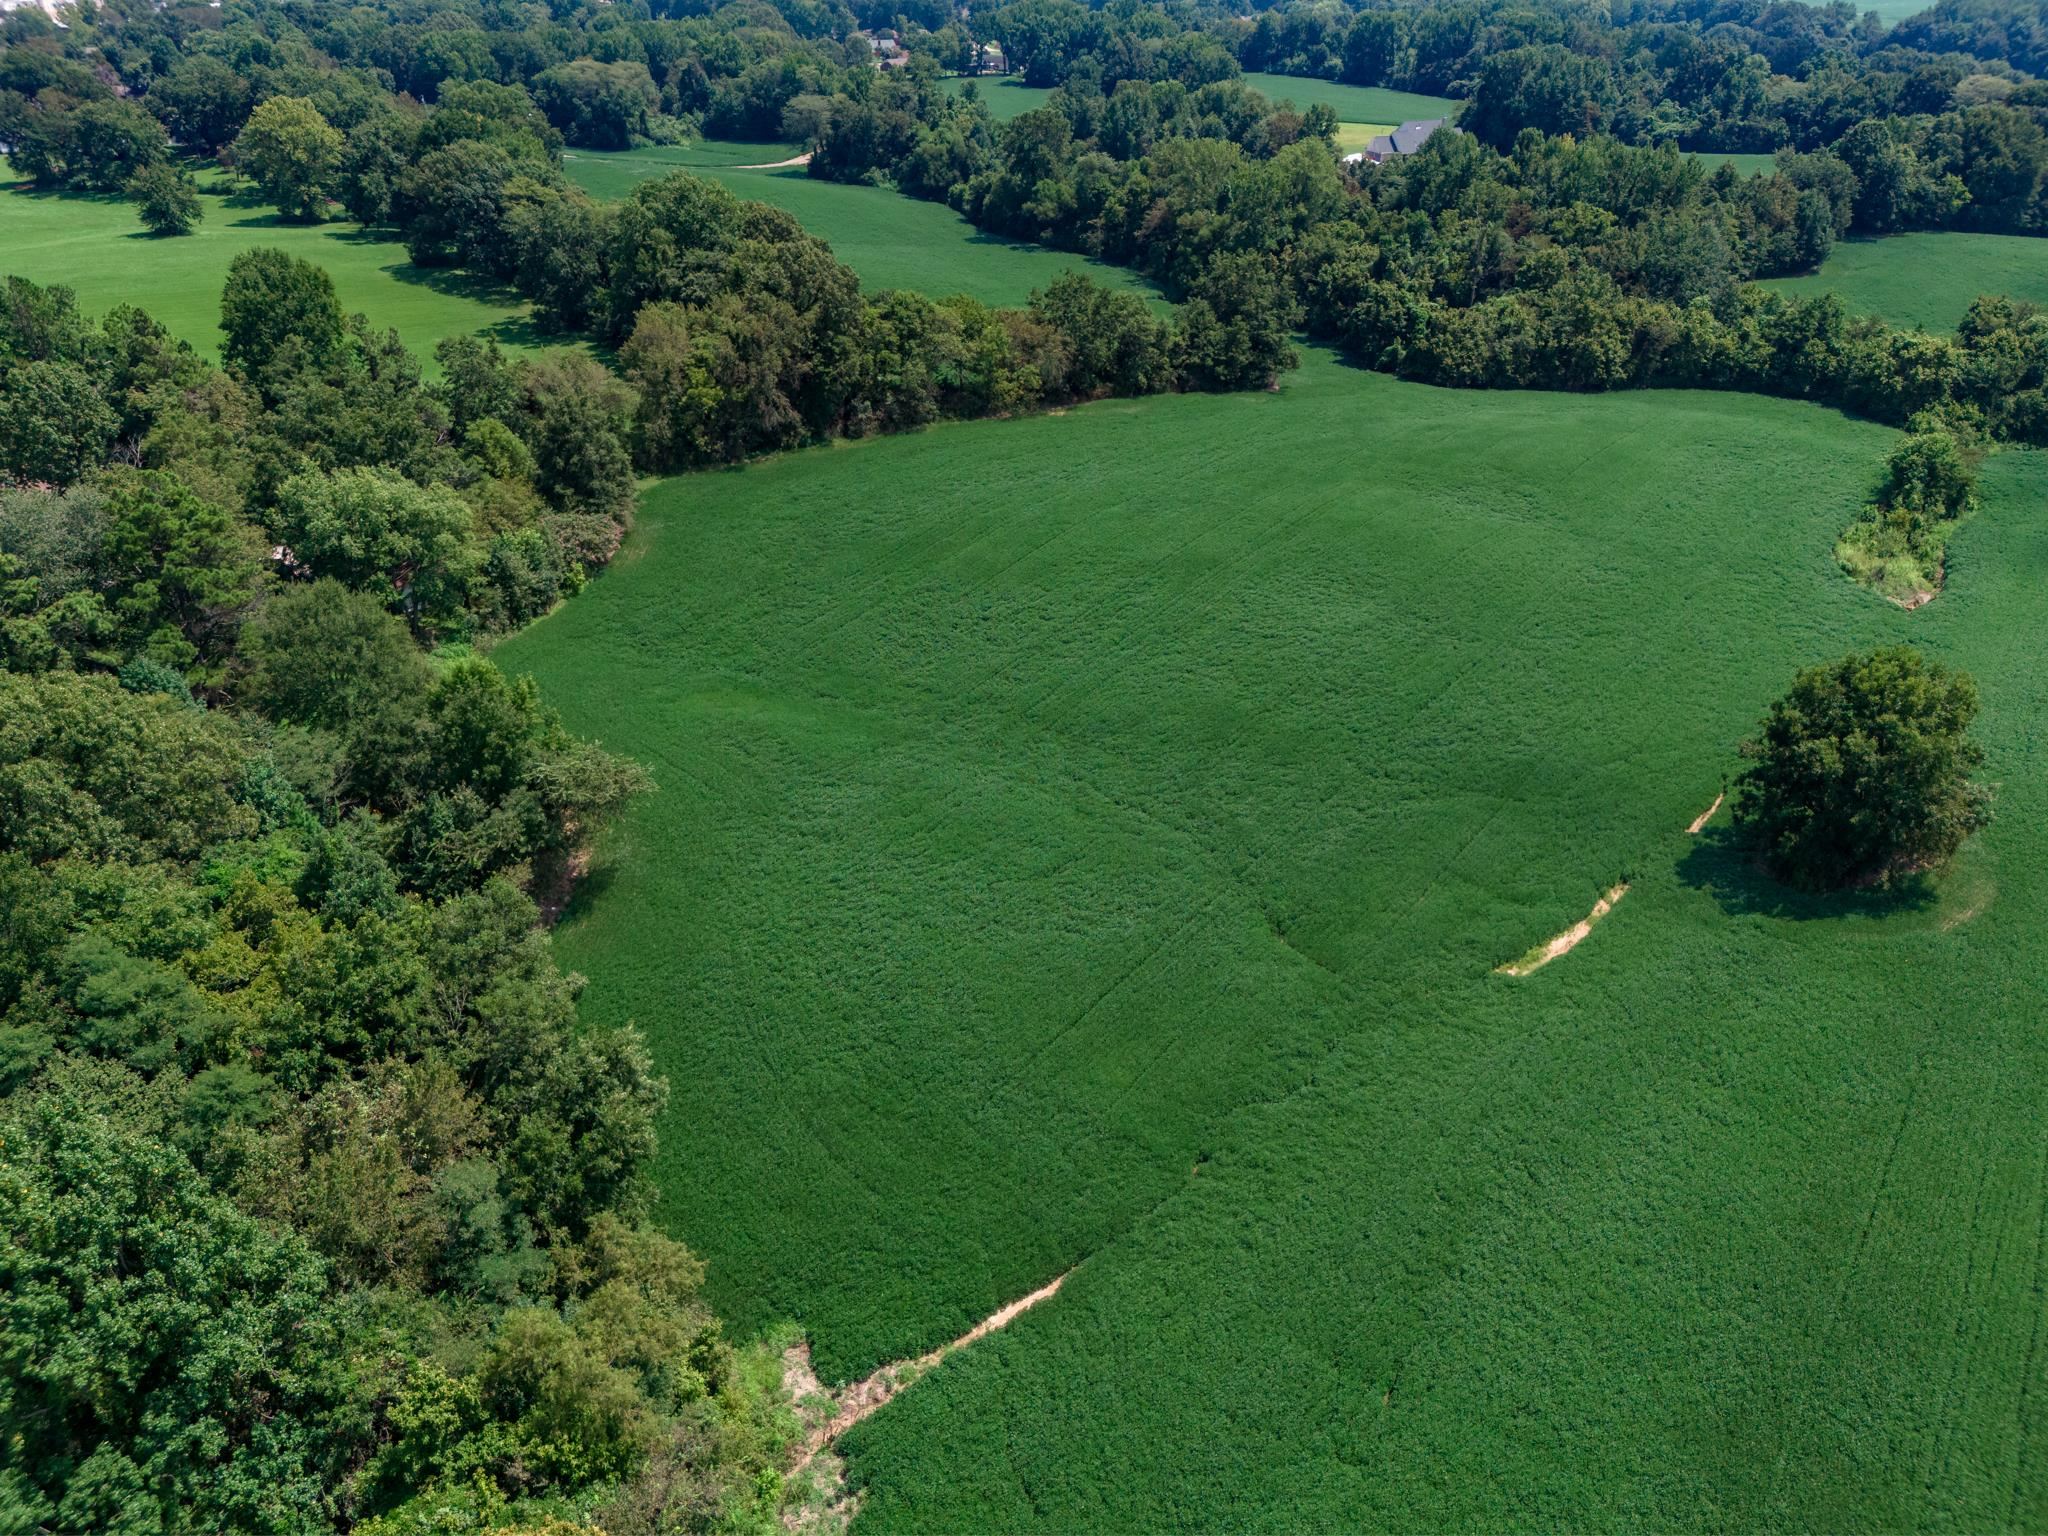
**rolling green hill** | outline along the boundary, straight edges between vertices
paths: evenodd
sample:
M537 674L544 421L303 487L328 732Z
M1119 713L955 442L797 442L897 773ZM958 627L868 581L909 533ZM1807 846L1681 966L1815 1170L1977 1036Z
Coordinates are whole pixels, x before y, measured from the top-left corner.
M1701 162L1710 172L1724 163L1733 166L1740 176L1753 176L1768 174L1775 168L1775 155L1767 153L1748 154L1696 151L1691 153L1691 157Z
M1379 88L1358 87L1313 78L1252 72L1242 76L1246 84L1276 101L1291 101L1300 109L1327 102L1337 112L1341 122L1386 125L1414 118L1450 116L1460 104L1456 100ZM982 77L973 82L997 121L1005 121L1044 104L1051 94L1050 89L1025 86L1018 77ZM946 89L958 95L968 82L956 76L945 81Z
M1810 406L1723 394L1458 394L1399 383L1316 357L1276 395L1149 399L838 447L656 487L623 559L585 594L496 654L654 776L558 935L594 1018L638 1020L674 1088L663 1131L664 1217L708 1257L718 1305L742 1327L797 1318L830 1380L918 1351L1077 1264L1061 1295L936 1370L843 1442L869 1531L987 1529L2038 1526L2048 1519L2048 1461L2032 1439L2045 1261L2048 691L2031 643L2048 614L2047 457L2007 452L1986 465L1984 510L1955 537L1947 592L1910 616L1843 579L1829 554L1893 435ZM1760 880L1712 825L1686 834L1738 765L1736 744L1800 664L1899 638L1976 672L2002 816L1931 896L1798 901ZM1525 980L1492 971L1577 919L1618 879L1627 896L1579 949Z

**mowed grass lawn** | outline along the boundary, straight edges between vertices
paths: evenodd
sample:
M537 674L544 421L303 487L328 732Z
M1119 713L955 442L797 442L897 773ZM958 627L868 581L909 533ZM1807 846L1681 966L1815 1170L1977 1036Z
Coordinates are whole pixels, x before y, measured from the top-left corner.
M1396 124L1340 122L1334 140L1337 151L1345 154L1365 150L1375 136L1391 133Z
M740 159L729 146L703 142L614 153L576 152L564 162L565 174L596 197L623 198L643 181L685 169L718 181L743 198L766 202L789 211L812 233L824 239L869 289L906 289L937 297L964 292L992 305L1018 306L1068 270L1084 270L1101 283L1157 298L1156 290L1127 269L985 233L944 205L912 199L885 188L835 183L812 178L801 167L776 170L740 169L747 164L772 164L799 151L791 145L748 145Z
M433 345L451 334L492 336L512 352L527 353L543 344L526 318L527 307L520 295L463 274L415 267L400 244L374 237L351 223L292 224L249 199L221 195L218 176L204 178L203 222L188 237L152 238L141 226L133 204L118 198L37 192L18 184L0 187L0 274L72 286L84 311L96 315L121 302L136 304L208 357L218 356L220 294L233 256L253 246L276 246L319 265L331 275L344 310L364 313L379 327L395 329L431 372Z
M1994 455L1938 602L1909 616L1842 578L1829 552L1895 436L1808 405L1723 394L1446 393L1351 370L1317 354L1277 395L1159 398L824 449L656 486L623 558L584 594L497 651L585 730L646 763L660 787L623 818L558 939L591 1017L639 1022L672 1084L660 1165L663 1218L710 1259L714 1297L742 1331L787 1316L809 1329L828 1380L914 1353L1077 1264L1061 1294L935 1371L844 1441L869 1530L2041 1527L2048 1519L2041 1333L2048 1096L2048 684L2036 643L2048 614L2048 459ZM2000 815L1932 900L1795 901L1759 880L1724 839L1684 833L1739 765L1735 745L1801 664L1901 638L1976 673ZM1618 878L1631 889L1584 945L1526 980L1491 971L1576 920Z
M997 122L1006 122L1015 117L1044 105L1052 94L1051 88L1026 86L1018 76L977 76L970 82ZM943 81L944 89L955 95L964 94L970 77L952 76Z
M1967 233L1912 233L1871 240L1839 242L1816 275L1770 281L1766 286L1792 293L1836 292L1851 312L1876 316L1896 325L1943 332L1952 331L1979 294L2003 295L2048 305L2048 241L2030 237Z

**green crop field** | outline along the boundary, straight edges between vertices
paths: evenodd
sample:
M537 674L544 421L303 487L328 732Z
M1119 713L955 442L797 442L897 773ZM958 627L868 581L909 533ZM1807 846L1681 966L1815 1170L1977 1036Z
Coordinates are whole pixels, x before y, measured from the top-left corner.
M558 938L593 1018L638 1020L673 1086L662 1137L663 1217L710 1259L713 1295L738 1329L799 1319L829 1380L920 1350L1077 1264L1061 1294L945 1364L843 1440L869 1530L2040 1527L2048 1521L2048 1446L2036 1445L2048 1231L2048 677L2036 659L2048 607L2048 455L2004 452L1985 463L1983 508L1955 535L1944 596L1908 615L1841 577L1830 550L1895 436L1812 406L1733 395L1460 393L1400 383L1314 355L1277 395L1156 398L823 449L656 486L622 559L584 594L498 651L586 731L646 762L659 786L621 821ZM1900 638L1976 673L2001 814L1934 894L1796 901L1751 872L1716 823L1685 833L1737 766L1736 743L1801 664ZM1492 971L1575 921L1618 879L1630 889L1582 946L1525 980Z
M985 233L944 205L912 199L885 188L835 183L812 178L800 168L776 170L742 169L749 164L771 164L796 152L787 145L730 146L702 143L679 148L666 146L611 154L578 152L563 165L570 178L597 197L622 198L643 180L687 168L724 184L741 197L771 203L792 213L860 275L865 287L915 290L937 296L964 292L993 305L1019 305L1067 270L1083 270L1104 284L1153 296L1155 290L1127 269Z
M1366 124L1397 124L1402 121L1453 116L1460 105L1456 100L1374 87L1359 87L1312 78L1264 73L1246 73L1244 83L1275 101L1288 100L1301 109L1324 103L1332 107L1342 122Z
M464 274L415 267L401 245L372 237L351 223L291 224L246 198L224 196L217 173L202 178L204 220L190 236L156 240L141 227L132 203L113 197L44 193L18 186L0 187L0 272L73 287L83 310L96 315L120 302L133 302L209 357L217 356L220 294L230 261L242 250L261 245L281 247L328 270L345 310L365 313L377 326L395 329L431 370L434 343L452 334L489 335L516 353L542 344L525 317L526 303L518 295Z
M1951 332L1979 294L2000 294L2048 305L2048 245L2033 237L1966 233L1912 233L1877 239L1840 242L1816 275L1772 281L1766 285L1791 293L1837 292L1852 312L1877 316L1896 325Z

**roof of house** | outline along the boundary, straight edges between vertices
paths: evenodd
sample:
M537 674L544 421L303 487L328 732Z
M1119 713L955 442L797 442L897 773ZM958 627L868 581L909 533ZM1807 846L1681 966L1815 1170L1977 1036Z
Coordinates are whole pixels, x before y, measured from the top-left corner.
M1392 155L1397 152L1395 142L1388 134L1374 135L1368 142L1365 152L1366 157L1377 159Z
M1443 118L1428 120L1410 120L1399 125L1390 137L1393 151L1404 155L1416 152L1444 123Z

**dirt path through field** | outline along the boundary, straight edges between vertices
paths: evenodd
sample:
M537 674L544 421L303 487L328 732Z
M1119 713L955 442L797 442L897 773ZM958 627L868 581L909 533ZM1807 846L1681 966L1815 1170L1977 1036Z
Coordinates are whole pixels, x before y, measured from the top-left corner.
M1527 975L1568 952L1587 937L1596 923L1610 912L1626 893L1629 885L1624 881L1615 885L1596 902L1587 917L1555 937L1540 949L1532 951L1521 959L1496 968L1496 973L1519 977Z
M834 1536L845 1531L858 1511L859 1497L846 1489L843 1466L831 1448L839 1435L872 1414L948 1355L1002 1328L1024 1312L1056 1294L1073 1270L1069 1270L1027 1295L1004 1306L955 1339L915 1359L887 1364L834 1397L815 1374L808 1340L800 1341L783 1352L784 1387L806 1419L805 1404L824 1404L824 1417L807 1431L800 1454L788 1473L789 1483L801 1485L809 1471L809 1489L783 1510L782 1525L797 1536Z
M1691 822L1687 829L1688 835L1699 835L1724 801L1725 792L1717 794L1711 805Z
M781 169L807 165L812 157L812 152L807 152L778 162L740 165L731 168L744 170L757 169Z
M955 1339L919 1357L886 1365L832 1397L823 1387L812 1368L808 1341L799 1342L784 1353L784 1378L793 1398L799 1402L824 1396L832 1405L830 1416L810 1430L791 1476L799 1473L846 1430L865 1419L953 1351L962 1349L1011 1323L1024 1312L1055 1295L1073 1270L1069 1270L1022 1298L1012 1301Z

